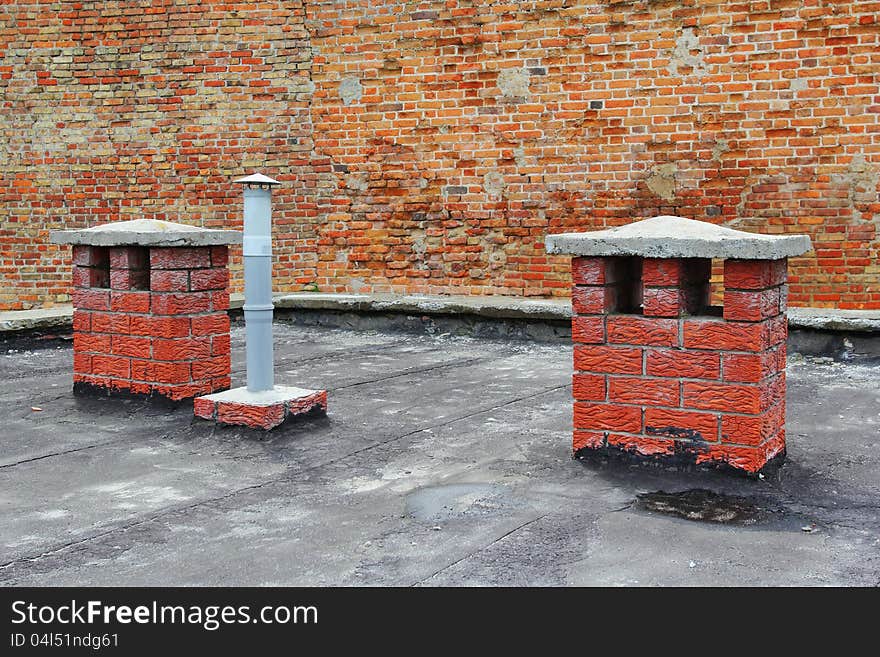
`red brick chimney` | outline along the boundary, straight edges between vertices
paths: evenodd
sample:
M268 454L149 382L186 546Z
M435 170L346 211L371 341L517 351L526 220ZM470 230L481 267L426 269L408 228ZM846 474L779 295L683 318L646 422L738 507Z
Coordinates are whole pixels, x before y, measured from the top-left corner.
M79 393L121 393L162 397L175 401L230 388L229 287L227 244L242 242L238 231L211 230L158 220L133 220L73 231L52 231L51 242L73 245L74 392Z
M608 230L547 236L547 252L572 254L574 370L573 382L574 412L573 448L575 456L606 452L624 452L648 459L728 465L752 474L785 452L786 257L803 254L811 248L807 236L772 236L753 234L677 217L661 216ZM724 308L709 306L709 286L712 258L724 259Z

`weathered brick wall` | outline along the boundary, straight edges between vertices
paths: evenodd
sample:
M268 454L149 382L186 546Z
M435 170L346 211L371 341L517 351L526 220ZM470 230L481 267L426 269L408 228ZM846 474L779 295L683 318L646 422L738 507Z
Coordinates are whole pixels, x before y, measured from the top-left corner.
M312 85L308 77L311 54L302 1L252 3L104 0L97 2L54 2L18 0L0 5L0 273L0 308L20 308L69 298L69 248L47 245L49 228L79 228L120 219L155 218L221 228L241 227L242 190L228 181L234 176L258 168L287 182L274 212L279 287L313 280L315 208L309 199L321 175L314 169L309 112ZM240 271L240 248L233 251L233 271Z
M582 2L567 0L515 2L361 0L238 3L102 2L58 3L25 1L0 7L0 152L0 276L0 307L17 308L66 298L69 273L65 253L46 244L46 230L145 215L225 228L240 225L240 194L227 183L231 176L258 169L287 183L275 195L276 289L297 290L314 283L322 291L404 291L469 294L568 295L569 259L545 256L542 237L548 232L598 228L666 212L763 232L808 232L816 252L790 262L791 304L880 309L877 225L880 219L880 2L685 0Z

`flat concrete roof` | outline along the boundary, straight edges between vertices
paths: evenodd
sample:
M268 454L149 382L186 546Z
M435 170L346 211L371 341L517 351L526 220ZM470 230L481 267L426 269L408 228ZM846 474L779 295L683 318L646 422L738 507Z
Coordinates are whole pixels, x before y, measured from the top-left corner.
M4 585L626 585L876 585L880 578L880 552L876 540L880 519L880 391L878 367L791 355L788 370L788 460L777 474L757 481L716 472L690 472L571 460L571 349L569 345L292 327L280 321L275 326L277 380L284 384L329 391L329 415L288 425L268 434L194 420L189 403L174 410L140 401L78 398L71 395L71 345L65 341L7 341L0 362L0 500L0 582ZM238 321L233 328L233 385L243 384L243 330Z
M175 247L237 244L242 242L242 233L238 231L210 229L166 221L150 219L137 219L100 225L85 229L50 231L50 242L57 244L90 245L95 246L123 246L130 245Z
M810 238L805 235L780 236L751 233L681 217L664 215L605 230L547 235L546 240L547 252L553 254L571 254L577 256L639 256L651 258L673 258L682 257L738 259L777 259L800 255L809 251L811 247Z

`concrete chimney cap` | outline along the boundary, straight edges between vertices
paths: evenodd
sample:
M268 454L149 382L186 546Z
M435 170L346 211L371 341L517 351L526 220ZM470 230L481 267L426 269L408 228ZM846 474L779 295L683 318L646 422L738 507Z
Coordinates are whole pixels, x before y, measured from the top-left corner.
M546 239L546 251L552 254L570 254L576 256L638 256L650 258L709 258L769 260L801 255L811 250L810 238L805 235L769 235L746 232L691 219L669 215L655 217L606 230L548 235Z
M266 186L280 185L281 182L259 173L255 173L246 177L240 178L233 182L238 183L252 185L268 185Z
M167 221L151 219L138 219L127 221L115 222L78 230L50 230L50 242L56 244L66 244L100 246L126 246L130 245L153 246L205 246L237 244L242 242L242 232L231 230L209 229Z

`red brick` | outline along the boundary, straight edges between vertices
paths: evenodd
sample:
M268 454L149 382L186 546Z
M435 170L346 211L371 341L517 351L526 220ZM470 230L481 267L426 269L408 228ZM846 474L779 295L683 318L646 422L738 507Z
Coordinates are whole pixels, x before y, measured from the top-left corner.
M214 335L211 339L211 352L212 356L230 355L230 337L227 333L226 335Z
M128 387L129 391L133 394L137 394L148 395L153 391L153 384L144 382L132 381L128 381Z
M724 261L724 290L732 289L741 290L756 290L779 285L785 283L787 270L787 260L741 260L729 259Z
M153 340L153 356L154 360L171 361L191 361L210 357L211 349L211 337L194 337L190 338L165 339L157 338Z
M226 267L228 263L228 246L213 246L211 249L211 267Z
M590 346L574 345L574 368L581 371L601 373L626 374L642 374L642 350L637 348L601 346Z
M150 290L156 292L188 292L190 288L189 279L190 274L189 270L150 270Z
M581 316L577 316L572 318L572 340L576 343L597 344L605 342L605 319L601 316L593 317Z
M586 448L595 449L603 447L605 443L605 433L601 432L574 430L573 435L572 447L575 452Z
M602 400L606 399L606 381L604 375L595 375L577 372L572 376L572 390L574 399L579 400Z
M608 343L639 345L672 346L678 344L678 322L674 320L655 319L629 315L612 315L607 318L608 336Z
M657 408L646 408L644 420L646 435L665 436L670 438L692 440L704 442L718 442L718 417L710 413Z
M645 286L664 287L679 286L682 280L683 264L680 258L661 259L657 258L645 258L643 261L642 279Z
M638 377L609 377L608 386L608 397L610 401L615 402L661 406L679 406L679 381L669 379L649 379Z
M706 450L698 452L696 459L697 464L708 463L724 463L738 469L754 473L760 470L772 456L768 454L769 450L765 447L742 447L723 444L707 446Z
M224 356L217 356L194 361L191 367L193 380L216 378L230 375L231 368L230 357L228 354Z
M174 384L185 383L191 380L190 362L166 362L143 359L132 359L131 364L131 379L153 383Z
M216 416L218 421L228 424L249 426L253 428L271 429L281 423L284 419L285 411L283 403L269 406L258 406L232 403L228 402L218 402Z
M651 350L647 352L646 365L646 374L650 376L685 378L718 379L720 374L720 365L721 357L719 353L695 352L683 350Z
M72 295L72 301L73 307L77 309L96 310L110 310L110 294L109 290L92 289L74 289Z
M92 370L95 375L100 375L114 377L124 379L130 378L130 360L127 358L112 356L96 355L92 357Z
M72 273L72 279L74 287L83 288L110 288L110 275L109 270L98 268L84 267L74 266Z
M219 291L211 292L211 309L215 311L222 310L229 310L230 296L228 290Z
M579 314L603 314L608 312L615 307L615 289L612 287L600 286L577 286L572 289L572 308L574 313Z
M90 354L82 353L74 353L73 362L75 373L86 374L92 374L92 366L91 361L92 357Z
M130 319L129 315L118 313L108 313L96 312L92 314L91 330L96 333L114 333L125 334L129 333Z
M127 356L135 358L149 358L151 354L151 338L114 335L111 340L112 346L112 353L116 355Z
M768 320L769 330L768 345L772 346L786 343L788 332L788 323L787 316L783 314Z
M211 379L210 382L213 391L228 390L231 386L231 376L226 376L224 377L219 377Z
M786 373L783 371L778 374L764 381L760 385L762 390L761 407L762 411L774 405L785 401L786 383Z
M105 385L109 389L115 391L126 391L130 392L131 388L131 382L129 379L121 377L109 377Z
M208 315L195 316L191 320L192 335L228 334L230 329L230 320L228 315L224 312L219 312Z
M176 247L152 247L150 251L150 269L191 269L211 266L211 247L180 248Z
M309 411L315 408L319 408L326 411L327 407L327 391L321 390L309 395L291 400L285 403L286 410L289 415L298 415Z
M147 313L150 309L150 293L147 291L112 291L110 307L114 312L141 313Z
M109 263L108 260L108 249L105 247L97 247L81 245L74 245L72 251L72 256L73 264L77 266L90 267L107 267Z
M758 291L724 290L723 315L725 320L752 321L759 321L779 314L780 287L773 287Z
M607 438L607 442L609 446L613 446L625 451L645 456L673 455L676 443L672 440L668 440L655 438L648 438L644 436L633 436L622 434L609 434Z
M190 319L187 317L174 317L132 316L130 323L130 333L133 335L140 335L167 338L175 338L188 336L190 333Z
M216 416L216 403L211 400L203 398L196 398L193 403L194 407L194 415L199 418L213 420Z
M128 270L143 270L147 269L149 260L147 248L138 246L109 247L109 263L111 269Z
M200 382L196 383L189 383L169 385L151 385L152 393L165 397L174 401L178 401L195 397L200 395L209 394L214 391L209 383L205 382Z
M606 267L607 262L605 258L595 257L575 257L571 259L571 268L572 282L577 285L604 285L606 282Z
M766 460L770 460L779 454L785 451L786 447L785 442L786 431L783 427L776 435L772 437L766 442L762 446Z
M620 283L624 281L632 281L634 285L637 277L636 259L627 257L576 257L571 259L572 282L576 285L603 285Z
M93 334L89 333L75 332L73 338L74 353L78 353L89 352L107 354L111 354L111 336L108 334Z
M149 288L149 271L120 270L110 270L110 287L119 290L145 290Z
M776 370L782 372L786 371L786 362L787 346L785 342L783 342L777 346L774 351L776 358Z
M73 376L74 383L82 382L94 386L106 388L109 386L111 379L104 376L95 376L75 373Z
M201 313L211 310L211 292L199 292L197 293L152 293L151 300L151 312L158 315L175 315Z
M756 383L777 372L777 364L778 358L775 350L752 354L723 354L723 377L725 381L737 382Z
M641 428L641 408L615 404L593 403L577 401L574 404L574 428L584 430L602 430L632 432L639 432Z
M89 331L91 326L91 312L80 310L74 310L73 315L72 324L73 330L78 332L85 331Z
M225 268L214 268L212 269L201 269L193 270L190 275L190 286L192 290L224 290L228 287L229 281L229 271Z
M644 315L652 317L677 317L684 314L686 306L684 292L677 288L645 288L643 291L643 311Z
M715 319L696 319L694 320L685 320L683 331L683 344L684 348L698 349L751 351L755 352L765 350L769 345L769 323L733 322Z
M756 385L735 384L694 381L686 381L682 383L683 401L683 406L687 408L757 414L762 411L762 388Z
M758 415L738 415L726 414L722 416L721 425L721 434L722 442L753 446L760 445L780 431L784 426L784 404L776 404L768 410Z

